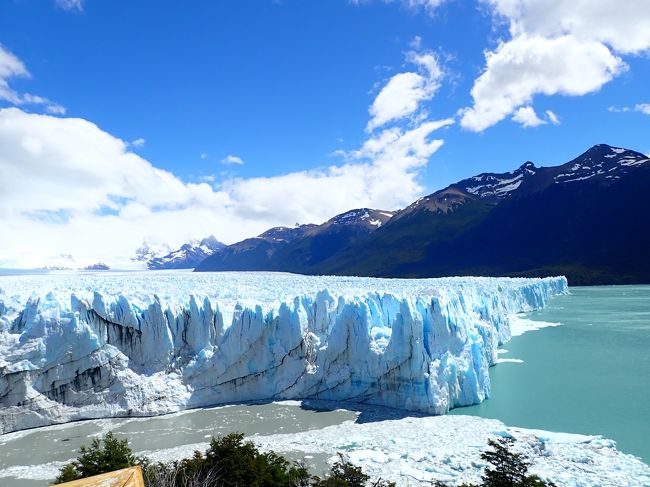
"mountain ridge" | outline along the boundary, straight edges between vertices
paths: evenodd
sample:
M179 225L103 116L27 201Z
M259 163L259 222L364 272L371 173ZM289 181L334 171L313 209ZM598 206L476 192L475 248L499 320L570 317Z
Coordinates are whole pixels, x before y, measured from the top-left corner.
M161 255L157 255L150 257L145 261L146 265L149 270L177 269L193 269L203 260L226 246L212 235L200 240L194 240L184 244L180 248Z
M361 208L348 211L335 216L320 225L309 224L292 227L274 227L257 236L233 244L217 252L199 264L195 270L200 271L225 271L236 270L257 271L262 270L289 271L296 272L296 268L304 273L308 273L326 259L380 227L393 216L393 212L366 208Z
M438 277L446 275L488 275L543 276L565 273L573 284L629 283L650 282L650 262L643 249L650 246L650 207L645 188L650 186L650 159L643 153L599 143L564 164L539 168L529 160L513 171L502 173L483 173L457 182L421 198L397 212L383 212L389 217L373 228L367 227L351 236L342 229L345 214L363 215L365 211L381 212L380 210L358 209L335 216L323 224L311 228L291 243L279 245L251 268L243 269L247 255L241 254L225 268L212 265L228 247L200 264L196 270L272 270L311 274L328 274L385 277ZM332 229L324 240L319 234L329 222Z

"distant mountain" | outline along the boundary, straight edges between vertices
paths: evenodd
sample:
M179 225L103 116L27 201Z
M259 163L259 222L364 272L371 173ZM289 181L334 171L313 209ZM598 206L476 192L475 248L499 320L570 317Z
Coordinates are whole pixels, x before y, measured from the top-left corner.
M168 244L164 243L153 243L144 241L140 247L135 251L135 256L131 258L131 261L136 262L141 262L146 263L153 259L161 257L168 254L172 251Z
M451 275L492 275L537 276L565 274L572 284L629 283L650 283L650 160L645 154L600 143L566 164L550 167L537 167L530 161L509 173L484 173L458 182L418 200L395 214L362 209L342 214L321 225L306 229L304 233L288 241L256 247L256 260L249 260L252 239L240 243L247 249L227 247L200 265L196 270L280 270L302 273L377 276L386 277L431 277ZM352 232L344 223L347 218L354 222ZM376 217L381 222L372 229Z
M533 276L565 274L573 284L650 282L650 198L647 193L650 186L650 160L644 154L602 144L593 147L578 157L560 166L537 168L529 162L512 172L503 174L482 174L459 182L419 200L397 214L382 228L361 242L323 263L318 272L325 273L401 277L430 277L450 275L500 275Z
M193 269L202 261L216 252L224 248L226 245L217 240L214 236L210 236L201 240L192 241L183 245L178 249L161 256L155 256L146 261L147 267L152 270L173 269Z
M110 268L107 264L100 262L86 266L82 269L80 270L93 271L105 271L110 270Z
M66 271L78 269L81 265L72 254L60 254L50 257L46 257L40 266L34 267L37 269L43 271Z
M349 211L334 217L321 225L300 225L292 228L278 227L268 230L257 237L248 239L226 247L201 263L195 270L200 271L261 270L287 271L308 273L317 268L321 263L374 231L391 218L392 212L363 208Z

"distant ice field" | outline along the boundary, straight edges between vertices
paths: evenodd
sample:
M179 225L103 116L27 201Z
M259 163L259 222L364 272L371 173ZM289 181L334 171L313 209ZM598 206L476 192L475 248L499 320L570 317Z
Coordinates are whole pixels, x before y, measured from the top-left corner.
M265 307L277 307L282 303L289 302L298 296L312 295L321 290L328 290L332 295L354 298L364 297L370 294L389 294L399 298L437 295L448 290L481 287L496 293L509 288L517 288L528 282L533 283L536 279L514 278L454 277L423 279L397 279L337 276L310 276L273 272L206 272L196 273L185 270L165 271L83 272L62 271L39 274L0 276L0 295L19 305L32 296L51 292L64 306L72 293L91 300L95 292L108 297L127 296L131 303L141 308L152 303L155 296L170 304L182 304L189 301L189 296L208 297L218 303L226 315L237 303L246 308L261 305Z

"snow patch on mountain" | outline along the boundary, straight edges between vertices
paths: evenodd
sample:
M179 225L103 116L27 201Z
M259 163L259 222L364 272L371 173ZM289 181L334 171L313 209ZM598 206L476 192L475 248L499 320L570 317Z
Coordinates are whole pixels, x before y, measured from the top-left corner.
M479 198L494 201L498 201L507 197L521 186L524 181L537 174L540 170L532 162L528 161L515 170L505 173L483 173L461 181L450 186L467 192Z
M382 225L392 217L394 213L392 212L377 210L366 208L362 208L349 211L336 216L324 224L325 225L337 224L348 225L363 225L367 224L371 226L378 227Z
M619 179L628 173L631 167L643 165L650 161L646 155L622 148L612 147L604 144L600 144L593 147L576 159L558 167L553 181L557 184L572 183L592 179L597 181L599 176L608 174L601 179L606 180Z

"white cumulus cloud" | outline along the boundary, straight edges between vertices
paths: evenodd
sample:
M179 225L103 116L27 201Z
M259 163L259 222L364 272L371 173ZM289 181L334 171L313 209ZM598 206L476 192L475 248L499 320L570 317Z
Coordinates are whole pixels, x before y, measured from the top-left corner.
M473 105L461 111L461 125L468 130L481 131L499 122L523 106L531 104L536 94L578 96L596 91L626 69L622 56L647 52L650 47L650 3L646 0L630 0L623 3L617 0L480 0L489 6L497 19L506 21L509 27L509 38L500 42L495 49L486 51L486 65L482 74L476 79L471 92ZM499 84L503 85L503 94L499 89Z
M475 105L462 111L461 126L474 131L482 131L502 120L519 107L530 104L535 94L581 96L595 91L626 69L626 64L601 43L590 41L581 41L572 36L563 36L555 38L535 37L521 35L499 45L496 50L486 53L486 68L482 75L476 80L471 92Z
M293 224L297 221L319 223L351 208L370 207L392 210L408 205L424 191L418 179L430 158L445 142L433 136L435 132L454 123L453 119L428 120L423 110L405 126L394 125L407 115L391 115L355 150L340 153L344 159L340 164L300 171L272 177L234 178L227 173L198 177L199 183L187 183L169 171L158 168L131 149L144 145L144 139L125 142L85 119L29 113L16 106L0 110L0 220L4 224L0 246L0 267L36 267L60 261L61 255L70 255L80 267L100 260L114 267L128 263L143 240L167 243L173 248L192 239L214 234L221 240L230 243L258 234L272 226ZM28 71L17 57L3 49L0 54L0 93L4 100L13 97L13 104L44 102L35 96L15 93L5 81L14 76L28 76ZM415 105L432 96L441 75L435 56L427 52L409 52L406 59L417 67L422 97ZM222 162L232 164L244 164L243 158L230 154ZM210 158L206 152L200 158Z
M646 51L650 46L650 2L643 0L571 0L482 0L492 6L497 14L507 19L510 23L510 29L513 37L520 35L537 35L549 38L570 35L579 40L600 42L608 45L615 51L622 54L632 54Z
M48 257L71 253L82 265L100 260L115 265L127 261L144 239L169 243L173 247L193 238L214 234L221 240L232 242L260 233L273 225L291 225L295 222L321 222L340 212L363 206L395 209L411 202L424 190L417 181L420 170L444 141L431 138L434 131L453 121L426 122L411 130L389 129L368 140L359 150L350 152L344 164L270 177L240 178L196 184L184 182L170 172L158 168L129 150L129 145L86 120L27 113L17 108L0 109L0 218L3 223L3 236L0 240L0 267L43 265Z
M531 127L535 127L547 123L547 122L539 118L533 107L530 106L520 107L520 108L516 110L512 118L515 121L519 123L526 128Z
M392 76L376 97L369 109L371 118L367 125L366 130L370 132L390 122L402 119L412 115L420 108L422 103L431 99L439 88L443 73L433 52L422 52L410 51L407 55L407 60L417 68L418 72L403 72Z

